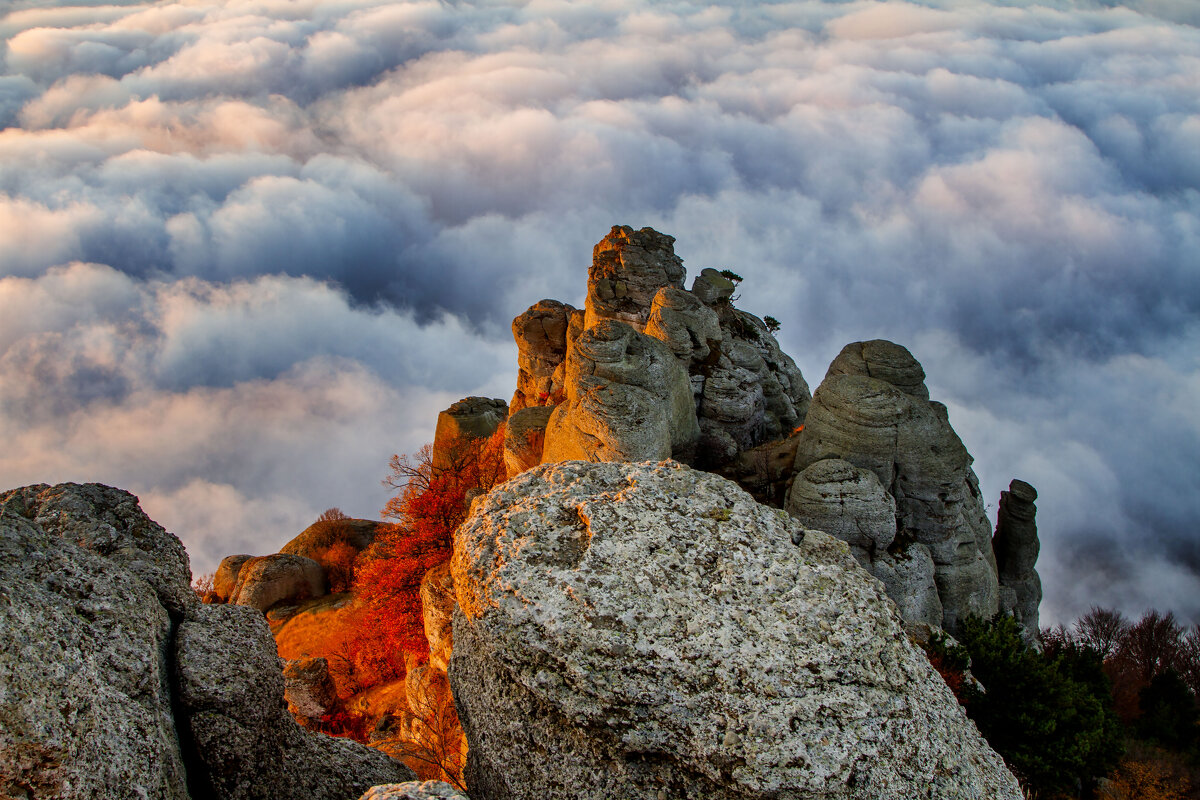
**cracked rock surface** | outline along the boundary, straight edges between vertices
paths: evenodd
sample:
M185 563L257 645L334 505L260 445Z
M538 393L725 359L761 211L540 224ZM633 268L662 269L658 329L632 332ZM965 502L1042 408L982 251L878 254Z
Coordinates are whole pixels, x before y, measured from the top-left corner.
M479 499L456 537L452 568L457 599L450 677L469 746L467 777L473 795L496 800L511 798L871 798L875 800L925 798L1020 799L1016 781L980 736L921 652L905 637L896 608L838 539L803 528L783 512L760 505L730 481L677 464L569 462L536 467Z

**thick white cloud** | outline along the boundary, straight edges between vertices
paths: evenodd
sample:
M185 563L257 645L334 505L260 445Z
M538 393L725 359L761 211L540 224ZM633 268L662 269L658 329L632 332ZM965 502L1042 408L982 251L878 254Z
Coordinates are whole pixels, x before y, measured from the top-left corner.
M615 223L651 225L674 235L690 268L729 267L744 275L742 306L783 321L783 341L814 385L845 341L882 336L911 346L973 453L989 500L1015 475L1040 486L1049 618L1066 618L1094 602L1197 614L1199 439L1194 411L1200 255L1200 12L1189 0L963 0L745 3L393 2L386 0L257 0L72 3L18 0L0 25L0 316L0 431L20 444L0 459L0 484L85 476L127 483L176 524L206 565L222 549L249 549L245 520L262 519L272 542L327 505L377 506L378 458L419 445L438 405L475 390L506 396L513 380L507 320L541 296L579 303L591 246ZM336 437L374 447L370 468L318 455ZM328 408L283 399L292 394L340 399ZM375 499L316 498L325 484L354 497ZM209 504L239 532L205 520Z

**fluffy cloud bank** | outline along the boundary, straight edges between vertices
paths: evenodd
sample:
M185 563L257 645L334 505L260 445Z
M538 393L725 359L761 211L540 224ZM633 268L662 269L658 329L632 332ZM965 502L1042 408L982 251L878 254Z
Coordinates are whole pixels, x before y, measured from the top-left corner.
M184 538L201 570L227 550L266 551L329 504L371 516L382 504L378 481L387 456L427 440L437 407L472 391L507 396L513 372L507 320L541 296L579 302L591 245L617 222L672 232L689 267L728 266L744 275L742 306L783 321L783 341L814 385L844 342L880 336L910 345L972 452L991 502L1013 475L1039 486L1048 618L1068 619L1092 604L1169 607L1200 620L1200 486L1200 421L1193 401L1200 384L1200 16L1192 2L917 2L645 3L454 3L365 0L250 0L85 4L19 0L0 25L0 429L11 446L0 460L0 484L88 477L128 486Z

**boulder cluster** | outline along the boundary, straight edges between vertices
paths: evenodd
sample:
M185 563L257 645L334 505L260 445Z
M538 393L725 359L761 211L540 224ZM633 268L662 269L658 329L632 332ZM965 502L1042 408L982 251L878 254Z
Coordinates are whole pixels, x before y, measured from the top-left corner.
M682 260L673 252L674 239L652 229L617 226L594 248L584 311L554 300L540 300L512 322L519 355L517 386L506 423L505 456L510 478L540 463L678 460L737 480L761 501L780 506L806 525L843 539L861 564L883 583L909 625L955 631L968 616L990 617L1000 611L1015 614L1031 639L1036 633L1040 585L1033 567L1038 551L1032 487L1018 480L1005 495L995 540L969 454L951 426L945 406L930 399L922 367L905 347L882 340L851 343L835 358L815 394L763 320L733 306L736 274L704 268L687 291ZM502 401L470 398L455 407L484 419L458 428L489 433L499 426Z
M202 605L191 588L188 557L180 541L146 516L130 493L97 484L37 485L0 493L0 742L0 797L65 798L152 798L243 800L278 798L345 800L376 784L413 780L410 769L380 752L354 742L303 731L289 715L284 700L284 676L267 623L258 609L234 605Z

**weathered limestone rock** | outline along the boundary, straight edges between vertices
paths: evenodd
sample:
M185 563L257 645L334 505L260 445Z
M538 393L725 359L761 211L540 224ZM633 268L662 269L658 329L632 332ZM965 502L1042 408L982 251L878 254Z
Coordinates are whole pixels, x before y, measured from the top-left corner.
M457 601L450 677L470 747L467 776L472 791L486 798L746 798L977 798L1019 800L1020 789L918 649L907 639L891 602L848 553L845 543L803 528L781 511L761 506L729 481L676 464L570 463L543 466L525 473L481 498L456 536L452 565Z
M674 238L647 227L637 231L628 226L615 226L593 249L593 263L589 270L584 325L586 330L606 319L623 321L641 332L648 319L653 298L661 287L683 288L685 272L682 261L673 251Z
M711 306L729 302L736 288L734 282L714 269L706 268L694 279L691 292L706 305Z
M236 800L254 800L284 797L309 800L342 800L378 784L415 778L408 768L378 751L348 740L303 731L288 714L284 698L284 679L273 639L261 614L249 608L230 605L202 605L178 627L175 644L178 715L177 724L186 731L199 768L188 775L194 791L203 786L203 796Z
M201 604L191 588L187 556L180 542L143 514L133 495L103 485L31 486L0 494L0 696L0 796L75 799L110 797L232 800L243 798L342 798L384 781L411 779L411 771L378 752L349 741L301 731L285 710L282 670L263 616L252 608Z
M826 459L812 463L796 476L788 496L787 510L807 527L815 528L846 542L860 563L868 569L877 554L884 554L896 536L896 518L895 501L886 491L875 474L841 459Z
M841 374L863 375L883 380L909 395L925 400L929 400L929 392L924 383L925 375L923 368L905 347L885 340L872 340L847 344L830 365L826 376Z
M1008 491L1002 492L993 547L997 562L1000 584L1014 593L1015 601L1011 611L1026 631L1027 638L1037 637L1039 629L1039 607L1042 596L1041 582L1035 566L1040 549L1035 517L1037 492L1032 485L1014 478Z
M143 515L133 495L101 485L37 485L0 494L0 797L107 798L113 787L125 787L129 796L188 799L184 762L172 715L168 647L172 629L171 613L181 614L187 600L172 589L172 581L188 586L187 557L180 542Z
M504 454L507 476L510 478L541 463L547 426L553 410L553 406L533 406L519 409L509 416L505 432Z
M324 658L305 657L285 661L283 671L285 686L285 698L289 712L298 722L307 727L319 723L321 717L329 713L337 703L336 687L328 668L328 661Z
M213 582L213 593L223 602L228 602L236 587L239 573L242 566L254 556L247 554L239 554L225 557L220 563L214 575Z
M555 408L547 427L542 459L545 463L569 460L659 460L669 457L690 458L699 434L690 385L683 367L663 343L620 322L605 319L582 334L573 345L566 361L567 402Z
M363 794L359 800L469 800L466 794L461 793L449 784L441 781L413 782L384 785L373 787Z
M887 594L896 604L903 620L910 625L921 625L941 628L944 614L935 579L935 566L927 546L912 541L903 547L894 547L877 555L868 570L884 584Z
M793 468L800 433L793 433L788 437L763 444L741 452L734 461L722 468L718 473L736 482L744 489L752 494L758 502L777 507L784 507L790 483L794 477Z
M875 342L847 346L838 357L839 371L831 370L814 395L797 448L795 467L798 472L823 459L842 459L873 473L895 502L899 536L927 546L935 565L935 578L943 611L943 628L953 633L969 614L988 618L999 610L999 582L990 540L991 532L969 454L950 425L944 405L925 399L921 369L904 349L890 343ZM903 389L881 379L860 373L868 368L877 374L899 376ZM856 362L855 354L866 354Z
M278 603L322 596L325 592L325 575L321 565L312 559L294 555L281 553L247 559L239 569L237 581L229 599L229 603L252 607L264 612Z
M510 413L529 407L561 403L562 385L554 382L554 373L566 356L570 323L577 310L558 301L546 299L539 301L513 320L512 330L518 349L519 370L516 390L509 408Z
M702 435L700 446L701 462L706 468L724 472L740 453L762 444L786 438L803 422L811 401L808 387L795 363L779 347L778 343L762 321L755 316L725 305L718 307L723 337L715 356L693 369L694 388L699 392L698 414Z
M508 417L508 406L503 400L478 397L467 397L455 403L439 414L436 425L432 456L432 464L435 469L455 469L456 459L462 455L456 452L458 442L490 437Z
M706 306L692 293L676 288L662 288L655 294L644 333L664 342L687 369L705 362L714 349L719 349L723 336L717 313Z
M453 646L452 627L452 615L455 598L449 563L447 562L430 569L423 578L420 587L424 629L430 652L429 663L443 672L447 669Z

